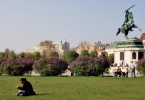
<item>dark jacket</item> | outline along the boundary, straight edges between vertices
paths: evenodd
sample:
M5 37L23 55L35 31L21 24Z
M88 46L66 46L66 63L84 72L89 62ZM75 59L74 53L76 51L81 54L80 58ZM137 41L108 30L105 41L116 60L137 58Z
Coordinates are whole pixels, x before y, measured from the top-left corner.
M22 87L18 87L18 89L23 90L25 90L25 94L22 94L26 96L29 95L35 95L35 91L34 93L33 88L30 82L26 81L24 82Z

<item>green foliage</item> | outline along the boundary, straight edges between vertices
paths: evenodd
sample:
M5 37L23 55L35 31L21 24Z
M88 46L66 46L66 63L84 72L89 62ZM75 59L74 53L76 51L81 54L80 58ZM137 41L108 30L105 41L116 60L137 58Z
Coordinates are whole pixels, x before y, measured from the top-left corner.
M5 52L1 52L0 54L0 58L4 58L3 57L5 58L14 59L16 58L16 55L14 51L13 50L5 49Z
M98 57L98 52L94 50L95 51L91 51L90 54L91 57Z
M40 57L40 52L39 51L35 51L33 54L34 58L34 60L38 60Z
M71 64L72 71L75 75L80 76L98 76L102 74L105 70L105 69L109 67L110 64L108 60L105 56L101 56L98 58L91 57L85 56L81 56L79 57L73 62Z
M114 54L109 54L109 57L108 57L111 64L115 63L114 62Z
M5 55L5 53L4 52L0 52L0 59L2 59Z
M103 55L108 56L108 53L105 51L104 51L100 54Z
M58 52L54 51L49 51L47 54L48 59L50 57L59 57L59 56Z
M18 58L25 58L25 52L22 52L18 54Z
M137 70L142 74L145 76L145 59L142 59L138 61L137 66Z
M25 58L30 59L34 59L33 53L29 52L26 52L25 55L24 59Z
M35 57L33 53L29 52L23 52L19 54L18 53L18 58L25 58L30 59L34 59L34 57ZM36 53L37 53L37 52L36 51Z
M69 63L70 63L76 59L79 55L76 51L68 51L63 54L63 59Z
M15 59L16 57L16 55L14 51L12 50L10 50L8 54L8 58L11 59Z
M82 50L80 54L80 56L90 56L90 55L88 51L89 50Z
M59 57L54 57L50 58L42 58L40 59L36 62L35 63L33 67L34 67L34 70L38 72L38 74L39 72L41 76L57 76L64 72L67 68L68 66L67 62L63 60L58 58Z

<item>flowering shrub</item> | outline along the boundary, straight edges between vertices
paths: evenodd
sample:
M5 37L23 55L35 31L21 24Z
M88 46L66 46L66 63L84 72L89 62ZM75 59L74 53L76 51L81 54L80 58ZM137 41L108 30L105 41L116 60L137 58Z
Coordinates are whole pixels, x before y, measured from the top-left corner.
M13 76L22 75L27 72L32 70L33 60L29 59L22 58L18 58L16 59L4 59L0 61L0 72L3 73L10 75L15 75Z
M141 74L145 75L145 59L142 59L138 61L137 65L137 69Z
M108 60L105 56L101 56L98 58L91 57L85 56L81 56L76 59L76 60L71 63L72 72L77 75L80 76L98 76L102 74L105 70L105 69L109 67L109 65L110 65Z
M55 76L59 75L64 72L67 68L68 66L67 62L63 60L58 58L59 57L53 57L51 58L41 58L36 62L35 62L34 66L33 66L35 70L39 73L40 73L41 76Z

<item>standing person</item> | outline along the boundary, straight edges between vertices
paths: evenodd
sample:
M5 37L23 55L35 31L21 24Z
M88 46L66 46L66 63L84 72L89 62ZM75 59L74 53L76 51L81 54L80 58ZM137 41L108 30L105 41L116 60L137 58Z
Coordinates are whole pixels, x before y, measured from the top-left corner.
M35 95L35 91L34 93L33 88L30 82L27 81L26 78L21 78L20 80L22 84L22 86L17 86L17 89L19 89L19 94L18 92L17 96L22 96Z
M135 77L134 78L136 77L135 72L136 64L132 63L134 62L132 60L130 65L129 65L131 72L131 77Z
M128 66L129 68L128 64L126 64L125 69L125 77L128 78L128 75L129 70Z

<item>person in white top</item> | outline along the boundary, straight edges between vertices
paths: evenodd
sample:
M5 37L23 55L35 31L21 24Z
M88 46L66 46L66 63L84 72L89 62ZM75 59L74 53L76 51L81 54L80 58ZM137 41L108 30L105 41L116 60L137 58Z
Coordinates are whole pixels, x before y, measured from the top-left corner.
M135 77L134 78L136 77L135 72L136 65L135 62L134 64L132 60L130 65L129 65L131 72L131 77Z

